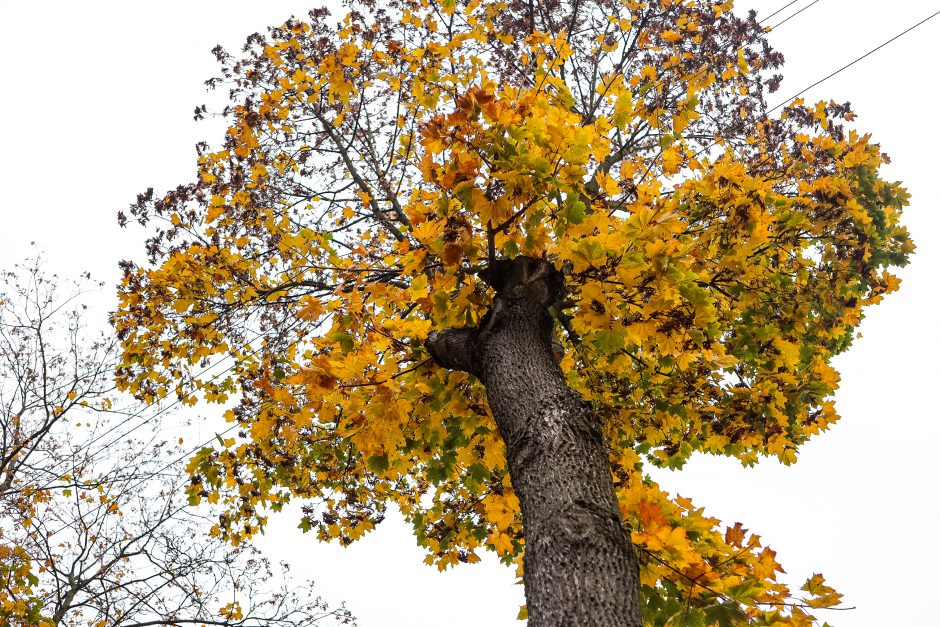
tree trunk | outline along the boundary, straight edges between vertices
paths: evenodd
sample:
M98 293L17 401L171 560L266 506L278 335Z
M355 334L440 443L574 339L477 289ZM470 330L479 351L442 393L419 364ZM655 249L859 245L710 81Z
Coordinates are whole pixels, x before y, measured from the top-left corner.
M551 341L554 321L548 309L561 301L564 291L563 276L547 261L522 256L511 261L499 260L481 275L497 292L492 309L477 327L433 332L426 343L436 362L443 367L471 372L485 384L488 401L506 446L508 467L514 490L520 501L525 537L524 580L530 627L639 627L642 623L638 595L638 566L629 533L621 521L599 418L579 394L568 386L553 354Z

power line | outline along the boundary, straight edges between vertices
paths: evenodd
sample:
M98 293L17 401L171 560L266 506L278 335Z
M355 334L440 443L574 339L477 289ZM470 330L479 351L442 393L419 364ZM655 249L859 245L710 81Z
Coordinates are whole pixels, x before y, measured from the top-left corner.
M111 446L174 407L182 403L182 399L177 398L168 405L164 406L145 418L135 426L112 440L102 448ZM117 424L110 431L119 428L133 419L142 416L153 403L147 401L142 409L128 416ZM229 357L222 357L213 364L207 366L192 377L198 378L222 364ZM230 366L217 373L208 379L209 382L214 381L230 371L237 366L238 360L233 358L235 362ZM86 450L90 451L90 447L107 436L111 432L104 432L85 443ZM246 342L246 346L250 346L254 342L265 335L265 331L258 331L251 339ZM283 330L286 334L301 324L298 317ZM248 352L244 357L250 357L257 354L264 348L263 344L254 350ZM168 391L157 398L152 402L158 402L167 398L172 391Z
M788 99L781 102L764 113L763 118L765 119L773 112L783 107L811 89L826 81L859 62L882 48L895 41L904 35L912 31L926 22L940 14L939 10L881 44L862 55L849 63L803 89ZM695 152L694 158L715 146L719 142L713 141Z
M151 473L151 476L162 472L178 463L195 452L210 444L215 440L227 435L240 426L237 422L224 429L221 433L217 433L212 437L180 455L158 469L155 473ZM295 321L286 328L284 332L288 332L300 324L300 320L299 316ZM216 377L229 371L234 365L217 374ZM148 479L145 477L136 485L140 485ZM255 339L261 336L260 332ZM259 350L264 347L259 347Z
M770 26L771 30L775 30L779 27L800 14L811 7L819 2L821 0L814 0L814 1L802 8L771 27ZM771 16L777 14L775 13L761 21L767 21Z
M107 449L146 425L150 424L159 416L167 412L174 407L182 403L181 399L177 398L167 405L148 415L130 429L122 433L105 444L101 446L99 450ZM96 453L91 452L91 447L134 419L143 416L150 406L149 402L140 410L126 417L113 427L81 445L92 458ZM215 363L208 366L196 374L197 378L222 364L229 357L223 357ZM208 378L208 381L213 381L224 375L236 367L237 362ZM286 327L285 332L289 332L300 324L301 320L297 319ZM263 345L245 354L246 358L252 356L264 349ZM264 332L258 331L249 343L254 342L263 336ZM211 439L185 454L187 455L211 442ZM156 399L157 401L166 399L170 393L169 389L165 394ZM238 425L231 426L222 433L226 434ZM167 464L157 472L161 472L171 465ZM182 457L173 462L178 462Z
M763 24L771 18L800 0L792 0L785 5L781 7L769 15L757 21L758 24ZM821 0L815 0L809 4L771 28L771 30L778 28L779 26L808 9L820 1ZM708 67L704 67L691 75L688 80L691 80L697 77L704 72L710 71ZM655 82L661 82L662 79L659 79Z
M133 490L145 483L151 480L152 477L159 475L168 469L174 466L186 458L210 444L215 440L229 434L240 425L236 423L231 425L220 433L216 433L213 437L186 451L182 455L175 457L165 464L161 466L155 471L147 473L134 485L128 489Z
M800 0L792 0L769 15L760 20L761 22L766 21L780 13L792 5L797 3Z
M178 398L167 405L160 408L152 414L146 417L134 427L114 439L102 448L107 448L129 435L138 429L154 420L155 418L183 402ZM144 407L139 411L129 416L118 424L117 428L135 418L142 416L152 403L145 403ZM208 366L196 374L194 378L200 377L223 363L229 357L222 357L215 363ZM213 381L232 370L237 364L233 364L209 378L209 382ZM104 433L88 442L85 446L90 447L105 437L108 433ZM171 392L169 390L155 401L165 400ZM264 332L259 332L249 342L254 342L262 336ZM259 352L263 346L247 353L249 357Z
M758 24L762 24L774 16L775 16L800 0L792 0L762 19L758 21ZM815 0L778 24L774 28L778 27L804 11L819 2L819 0ZM662 152L662 149L652 160L642 178L644 178L654 169L656 161ZM717 141L712 142L696 151L693 157L696 157L716 145ZM691 75L688 80L691 80L699 76L704 72L710 71L708 67L704 67ZM771 109L765 113L765 117L769 113L775 109ZM662 169L660 169L659 175L663 174ZM658 79L654 82L659 82L663 79Z
M881 44L840 68L803 89L796 94L767 111L768 114L784 106L808 91L833 77L871 55L872 54L922 25L940 14L939 10Z

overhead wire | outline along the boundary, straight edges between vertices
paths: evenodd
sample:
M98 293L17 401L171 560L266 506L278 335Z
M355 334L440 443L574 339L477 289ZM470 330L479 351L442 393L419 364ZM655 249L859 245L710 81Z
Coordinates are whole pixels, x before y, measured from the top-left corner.
M760 26L789 7L795 4L800 0L792 0L771 13L757 21ZM802 13L807 9L818 3L821 0L815 0L779 23L771 29L776 28L793 18ZM657 160L662 153L662 148L654 157L640 179L644 179L649 173L653 171ZM709 71L709 67L704 67L687 77L685 81L690 81ZM693 157L696 157L717 144L716 140L712 142L696 151ZM661 83L662 79L655 79L651 84ZM664 173L660 167L658 174L661 175Z
M138 411L128 415L115 425L81 445L87 457L94 457L98 452L90 452L93 446L107 437L114 435L114 431L136 418L143 416L145 417L131 428L114 437L108 442L101 446L98 451L105 450L111 447L141 428L151 423L157 418L182 403L182 398L177 398L168 404L145 416L152 404L147 404ZM223 356L214 363L207 366L194 375L195 379L200 377L223 364L231 356ZM234 363L211 377L207 381L214 381L234 369L238 363ZM249 345L265 335L264 331L259 331L246 343ZM246 357L254 356L264 349L263 345L246 353ZM285 328L285 332L291 331L300 323L299 318ZM172 391L168 391L154 401L156 402L165 400ZM57 477L66 473L53 473L50 470L49 474ZM206 445L204 443L192 450L194 451ZM225 433L231 431L236 425L232 425ZM157 472L162 472L167 466ZM211 438L207 443L212 442Z
M813 83L779 104L768 110L768 114L784 106L813 88L830 79L856 64L879 50L890 44L919 27L930 20L940 15L940 9L934 13L923 19L857 58L824 77Z
M109 449L141 428L151 423L160 416L183 402L178 398L167 405L158 408L153 412L144 416L151 405L147 404L142 408L124 418L115 425L80 445L84 456L94 458L100 451ZM143 415L142 420L128 430L114 436L114 431ZM194 376L199 377L222 364L229 357L223 357ZM234 364L211 377L208 381L213 381L228 372L236 366ZM55 478L50 480L55 482L59 477L68 473L49 470L45 473ZM106 438L113 436L111 440L99 447L96 451L92 451L92 447ZM170 395L170 390L158 398L156 402L166 399ZM260 351L262 346L251 352L246 355L250 356ZM255 341L264 334L259 332L251 341ZM49 489L52 485L46 484L42 489ZM62 464L70 464L69 460L63 460ZM154 474L149 472L148 476Z
M799 97L815 87L823 83L858 63L869 56L893 42L899 39L940 14L940 9L934 13L921 20L860 56L824 77L809 85L787 99L783 100L776 105L766 110L763 115L763 119L767 119L770 114L792 102ZM717 140L704 146L695 152L693 157L697 157L718 144ZM817 0L803 9L808 8L819 1ZM661 176L662 171L658 172Z
M761 21L765 21L772 18L794 4L795 4L801 0L792 0L776 10L770 14L764 17Z
M814 0L814 1L798 10L798 11L785 18L776 24L770 27L771 31L775 30L784 24L802 13L816 4L822 0ZM771 17L777 13L779 13L779 10L770 16L765 17L762 21L767 21Z
M146 417L136 426L120 435L104 446L105 449L111 446L143 426L151 422L160 415L181 404L183 399L177 398L167 405L160 407L152 414ZM213 364L206 367L194 375L194 379L200 377L219 366L230 357L226 356L221 358ZM142 416L152 404L148 404L144 408L122 420L118 426L126 423L135 418ZM209 378L209 382L214 381L234 368L235 363ZM107 431L84 445L91 446L106 437ZM261 338L264 333L259 331L249 342L249 344ZM158 402L167 398L171 394L169 390L155 401ZM248 352L246 356L252 356L258 353L263 347Z

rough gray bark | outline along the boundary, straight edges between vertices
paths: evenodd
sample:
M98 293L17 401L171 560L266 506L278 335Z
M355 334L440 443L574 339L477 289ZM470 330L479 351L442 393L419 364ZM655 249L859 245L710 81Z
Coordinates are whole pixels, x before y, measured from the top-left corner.
M553 355L551 343L553 320L547 308L561 301L564 289L562 276L549 262L522 256L510 261L497 261L482 276L496 291L493 307L477 328L454 329L432 334L426 344L436 362L443 367L471 372L485 384L489 404L506 445L508 466L514 490L520 500L525 536L524 579L530 627L638 627L642 624L638 596L638 568L635 552L619 513L599 418L580 395L569 387Z

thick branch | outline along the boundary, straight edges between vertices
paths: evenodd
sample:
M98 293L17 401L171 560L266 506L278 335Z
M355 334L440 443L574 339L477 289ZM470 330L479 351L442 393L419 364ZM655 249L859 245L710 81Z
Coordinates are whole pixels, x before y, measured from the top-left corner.
M477 375L479 372L478 361L475 348L476 329L468 328L462 328L430 333L425 344L435 362L444 368L462 371Z

